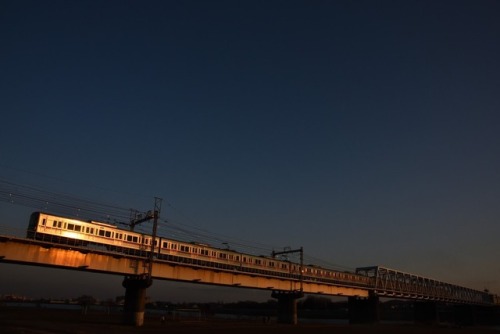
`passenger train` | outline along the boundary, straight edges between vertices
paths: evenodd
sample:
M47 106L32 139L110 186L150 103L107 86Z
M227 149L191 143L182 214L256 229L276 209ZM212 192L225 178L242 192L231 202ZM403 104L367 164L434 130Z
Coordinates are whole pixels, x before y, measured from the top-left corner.
M200 267L210 267L219 269L252 273L258 275L289 278L298 280L329 283L339 285L365 287L370 285L371 278L349 272L342 272L311 265L304 265L268 256L259 256L242 253L233 250L216 248L205 244L175 240L158 236L154 241L154 255L156 260L183 264ZM39 212L35 212L31 215L27 233L28 238L83 247L92 246L102 247L104 250L145 257L149 254L152 247L153 240L152 236L132 231L121 229L113 225L94 221L85 221Z

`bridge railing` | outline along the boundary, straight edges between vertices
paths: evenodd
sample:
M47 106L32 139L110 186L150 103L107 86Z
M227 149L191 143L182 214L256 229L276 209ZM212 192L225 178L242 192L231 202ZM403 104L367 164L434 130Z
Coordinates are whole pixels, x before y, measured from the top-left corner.
M442 301L456 303L485 304L495 304L495 296L486 292L467 288L424 277L399 271L378 266L357 268L355 272L373 278L373 292L378 295L382 296Z

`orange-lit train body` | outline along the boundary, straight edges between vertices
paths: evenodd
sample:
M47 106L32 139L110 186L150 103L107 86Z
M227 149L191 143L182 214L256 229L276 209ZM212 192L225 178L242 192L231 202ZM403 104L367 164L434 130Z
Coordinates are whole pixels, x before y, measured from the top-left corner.
M104 247L109 251L114 251L139 256L146 256L150 251L153 238L151 236L127 230L120 229L113 225L92 221L83 221L35 211L31 216L27 233L28 238L80 246L95 246ZM237 252L232 250L215 248L204 244L185 242L156 236L155 247L155 256L157 260L179 263L195 266L212 267L224 270L233 270L264 275L285 277L293 279L301 279L299 264L270 257L253 255ZM347 272L341 272L305 264L302 268L302 280L308 281L331 283L350 286L367 286L371 283L369 277Z

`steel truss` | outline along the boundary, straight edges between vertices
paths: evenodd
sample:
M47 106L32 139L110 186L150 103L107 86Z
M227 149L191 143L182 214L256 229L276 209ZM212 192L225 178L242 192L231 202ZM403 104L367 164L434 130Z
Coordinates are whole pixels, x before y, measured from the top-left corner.
M491 305L495 304L495 296L490 293L471 289L451 284L420 276L378 266L357 268L356 273L373 278L373 291L375 295L387 297L416 299L456 303L486 305Z

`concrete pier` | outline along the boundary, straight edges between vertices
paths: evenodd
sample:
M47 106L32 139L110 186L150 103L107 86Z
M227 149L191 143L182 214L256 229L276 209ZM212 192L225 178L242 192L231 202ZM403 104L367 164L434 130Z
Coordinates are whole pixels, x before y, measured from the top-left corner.
M144 316L146 300L146 290L152 284L152 280L144 276L126 276L122 284L126 290L125 295L124 313L123 318L123 323L128 325L141 326L144 324Z
M299 291L273 291L271 297L278 300L278 323L289 324L296 325L298 321L297 312L297 300L304 296L303 292Z
M348 297L349 321L350 324L369 324L378 323L380 320L380 314L379 297L372 295L367 298L353 297Z

